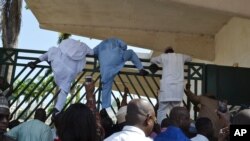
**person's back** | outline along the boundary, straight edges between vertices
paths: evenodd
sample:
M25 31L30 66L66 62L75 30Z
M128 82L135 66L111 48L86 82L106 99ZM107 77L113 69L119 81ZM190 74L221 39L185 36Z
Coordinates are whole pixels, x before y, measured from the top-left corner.
M8 132L6 133L9 135L15 138L19 141L53 141L53 137L52 132L49 126L44 123L46 119L46 114L45 110L40 108L41 109L37 109L35 115L35 119L25 122L15 127Z
M19 141L51 141L53 140L52 133L50 127L41 121L39 120L34 119L23 123L15 127L7 133L9 135L15 138Z
M184 63L188 61L189 58L185 55L176 53L166 53L168 54L163 54L161 55L162 63L163 68L162 79L166 79L168 84L169 83L183 82L184 78Z
M171 123L164 132L160 133L154 140L155 141L190 141L188 137L185 135L183 131L188 129L190 122L190 117L189 113L186 108L182 107L174 107L170 112L170 121Z
M196 121L195 126L197 130L197 135L190 140L194 141L208 141L212 139L213 139L213 131L214 133L213 125L210 119L206 117L201 117L203 118L198 118Z
M116 38L110 38L103 41L103 42L98 45L99 46L101 46L97 49L99 50L98 53L99 61L101 62L100 65L109 66L113 67L114 66L119 66L121 61L122 61L122 57L123 53L127 48L127 44L121 40Z
M184 63L188 61L191 61L192 59L190 56L182 54L175 53L172 47L167 47L164 54L162 54L159 56L151 58L150 62L154 64L162 65L163 70L162 71L162 78L160 81L160 89L158 97L159 105L159 107L157 113L157 121L160 125L162 121L170 111L173 107L180 106L181 102L183 98L183 94L184 70Z
M42 62L43 61L47 61L50 65L54 75L54 80L57 85L60 89L60 91L58 95L58 99L56 102L55 107L53 110L52 117L53 117L59 112L63 109L64 103L65 105L67 95L70 91L71 85L71 83L84 68L86 63L86 55L93 55L94 51L88 47L85 43L72 39L69 38L62 41L59 45L59 47L52 47L45 53L40 56L37 60L33 62L29 62L27 65L31 68L34 69L38 63Z
M136 67L139 71L139 74L143 76L147 75L148 73L147 71L143 69L143 66L140 60L136 54L133 50L127 50L127 44L123 41L117 38L110 38L103 41L93 49L94 51L94 55L99 57L98 58L100 66L101 80L102 86L102 108L107 108L111 106L111 98L112 88L113 82L115 77L118 73L123 67L126 61L131 61Z
M117 38L110 38L103 41L95 48L94 49L95 55L97 55L100 63L100 69L101 73L107 74L103 76L102 75L102 80L105 80L111 78L109 77L112 77L107 75L112 75L119 72L120 70L123 66L125 62L124 60L123 62L123 56L124 52L127 48L127 44L121 40Z

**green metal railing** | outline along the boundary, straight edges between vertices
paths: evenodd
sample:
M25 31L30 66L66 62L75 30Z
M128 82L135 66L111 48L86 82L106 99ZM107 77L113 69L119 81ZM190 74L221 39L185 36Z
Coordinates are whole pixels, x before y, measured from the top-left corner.
M37 108L45 108L48 114L48 120L51 115L52 110L58 94L58 89L54 83L50 67L47 63L39 63L35 69L30 69L26 64L30 61L36 60L41 54L45 53L45 51L41 51L20 49L10 49L0 48L0 65L4 71L3 76L8 79L11 85L13 85L13 93L11 101L10 99L11 111L11 116L15 119L21 119L25 121L31 118ZM158 74L151 74L145 77L138 75L138 71L135 70L135 66L128 64L124 68L116 77L113 86L112 99L122 98L124 86L130 87L130 92L128 95L129 99L140 98L146 98L152 105L156 105L157 91L159 90L160 70ZM100 98L101 96L101 90L100 75L98 65L98 61L92 56L88 56L86 68L83 71L72 84L71 90L71 94L69 94L65 107L72 103L79 102L86 103L86 94L83 79L86 75L92 75L94 79L96 87L95 91L98 110L101 104ZM188 63L185 67L185 80L192 84L194 93L199 94L204 93L204 64L194 63ZM183 104L191 109L192 105L188 101L186 97L183 98ZM141 59L144 65L145 69L148 69L149 64L149 60L145 59ZM116 111L116 105L115 99L112 107L114 114Z

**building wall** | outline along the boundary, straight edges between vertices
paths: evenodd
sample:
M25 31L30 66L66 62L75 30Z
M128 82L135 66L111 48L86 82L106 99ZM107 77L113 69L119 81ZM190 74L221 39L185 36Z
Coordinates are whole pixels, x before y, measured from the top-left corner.
M215 39L215 64L221 65L232 66L237 63L238 63L239 67L250 67L250 20L246 19L238 18L234 17L216 34Z

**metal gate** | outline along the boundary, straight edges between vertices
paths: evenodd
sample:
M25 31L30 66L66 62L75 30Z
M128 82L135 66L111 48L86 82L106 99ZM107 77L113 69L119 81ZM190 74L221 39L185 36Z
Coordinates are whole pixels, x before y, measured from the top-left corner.
M12 99L10 101L12 119L17 119L25 121L32 117L36 109L41 107L47 110L48 116L48 120L51 115L54 104L58 94L58 89L54 83L50 67L46 62L38 64L35 69L30 69L26 64L30 61L36 60L41 54L45 53L45 51L0 48L0 64L1 68L5 68L3 76L7 79L13 87ZM128 95L128 99L141 98L147 99L152 105L155 105L157 101L157 95L159 88L159 81L161 77L161 70L156 74L151 74L145 77L138 75L138 71L134 68L136 67L129 61L116 77L113 84L112 99L112 109L114 113L117 111L116 106L116 99L121 99L123 92L124 86L128 87L130 91ZM86 75L92 75L94 79L96 88L95 91L97 102L97 107L100 108L101 100L100 102L101 92L100 74L98 67L98 61L92 56L88 56L86 68L83 71L72 84L71 91L67 99L66 107L71 103L79 102L86 103L84 83L84 79ZM200 94L204 93L204 88L205 84L203 82L204 78L204 64L194 63L188 63L185 67L185 78L187 82L191 83L193 93ZM185 96L182 103L192 110L192 106ZM148 59L141 59L146 70L150 64Z

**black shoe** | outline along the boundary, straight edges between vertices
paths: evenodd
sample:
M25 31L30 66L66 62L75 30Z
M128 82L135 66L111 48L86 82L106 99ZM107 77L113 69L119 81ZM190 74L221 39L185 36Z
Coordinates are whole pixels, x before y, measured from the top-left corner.
M59 114L60 111L58 109L54 108L53 107L51 120L54 121L56 115Z
M153 74L155 74L159 69L159 67L155 64L151 64L149 67L150 72Z
M145 76L149 74L149 72L143 69L142 68L139 72L140 75Z

